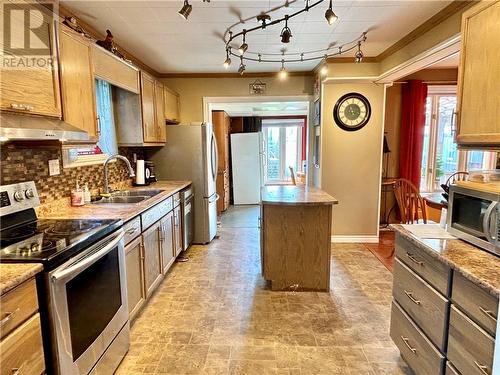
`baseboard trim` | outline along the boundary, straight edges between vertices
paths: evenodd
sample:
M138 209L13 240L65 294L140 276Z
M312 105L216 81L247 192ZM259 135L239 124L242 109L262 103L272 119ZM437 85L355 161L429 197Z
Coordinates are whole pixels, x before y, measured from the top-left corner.
M352 236L336 235L332 235L331 238L331 242L334 243L378 243L379 241L379 237L377 236Z

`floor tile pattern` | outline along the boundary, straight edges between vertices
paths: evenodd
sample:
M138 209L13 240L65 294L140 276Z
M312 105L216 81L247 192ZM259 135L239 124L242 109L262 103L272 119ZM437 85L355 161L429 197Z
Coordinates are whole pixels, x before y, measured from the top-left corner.
M331 293L295 292L271 292L260 274L259 233L257 228L219 228L221 237L207 246L193 246L189 251L190 262L175 264L158 290L132 326L130 351L116 373L121 374L245 374L268 375L351 374L410 374L389 337L389 327L392 275L362 244L334 245L332 253Z

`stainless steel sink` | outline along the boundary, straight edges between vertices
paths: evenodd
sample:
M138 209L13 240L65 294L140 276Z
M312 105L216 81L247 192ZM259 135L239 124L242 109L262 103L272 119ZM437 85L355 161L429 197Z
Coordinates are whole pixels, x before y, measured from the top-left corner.
M165 190L155 189L146 189L142 190L127 190L114 192L112 193L112 197L125 197L142 196L151 197L155 196L164 191Z
M141 202L150 198L152 198L149 196L114 196L110 197L105 197L98 201L92 202L92 204L100 205L105 204L132 204Z

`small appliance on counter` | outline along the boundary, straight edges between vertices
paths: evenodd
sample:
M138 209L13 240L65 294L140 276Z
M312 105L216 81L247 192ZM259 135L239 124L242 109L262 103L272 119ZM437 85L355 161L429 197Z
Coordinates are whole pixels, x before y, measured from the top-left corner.
M449 233L463 240L499 256L500 256L500 183L485 183L481 184L468 181L464 181L450 186L447 222L447 229Z
M113 373L129 349L129 331L128 308L125 269L124 233L121 220L109 219L104 220L94 219L77 220L69 219L37 219L34 208L40 204L34 181L0 186L0 263L23 263L34 262L43 264L43 271L36 275L36 280L47 374L62 374ZM31 355L23 352L18 355Z
M136 165L136 178L134 182L134 186L146 186L152 183L157 181L154 171L154 163L151 161L141 160L137 160Z

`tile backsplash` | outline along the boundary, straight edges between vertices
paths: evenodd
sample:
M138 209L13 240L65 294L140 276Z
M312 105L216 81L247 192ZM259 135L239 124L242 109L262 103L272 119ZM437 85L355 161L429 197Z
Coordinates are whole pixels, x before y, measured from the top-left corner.
M77 181L82 185L87 183L90 190L96 190L103 187L103 164L62 169L62 153L59 145L30 148L13 144L7 144L1 147L0 176L0 181L2 185L34 180L43 205L69 196ZM109 163L109 178L110 184L116 184L130 179L125 165L121 162ZM132 155L136 152L138 160L144 158L144 149L136 147L119 147L119 153L127 157L130 161L135 171L135 166ZM59 159L61 175L49 176L48 160Z

